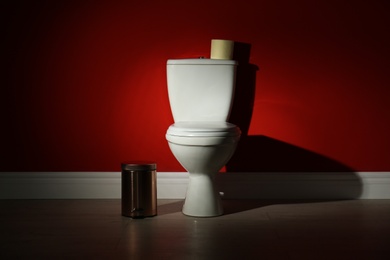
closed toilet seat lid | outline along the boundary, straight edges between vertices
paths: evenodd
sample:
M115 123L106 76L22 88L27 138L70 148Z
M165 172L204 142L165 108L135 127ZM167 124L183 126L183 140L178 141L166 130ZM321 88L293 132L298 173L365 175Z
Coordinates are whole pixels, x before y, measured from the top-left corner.
M227 122L214 122L177 122L173 124L169 127L167 131L167 135L181 136L190 137L212 137L239 136L241 133L240 129L235 125Z

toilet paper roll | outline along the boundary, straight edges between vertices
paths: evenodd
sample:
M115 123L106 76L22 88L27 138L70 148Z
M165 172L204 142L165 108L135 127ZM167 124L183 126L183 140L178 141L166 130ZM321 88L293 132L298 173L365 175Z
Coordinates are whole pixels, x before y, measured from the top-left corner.
M233 53L234 45L234 41L228 40L213 39L211 42L211 53L210 58L213 59L226 59L228 60L233 59Z

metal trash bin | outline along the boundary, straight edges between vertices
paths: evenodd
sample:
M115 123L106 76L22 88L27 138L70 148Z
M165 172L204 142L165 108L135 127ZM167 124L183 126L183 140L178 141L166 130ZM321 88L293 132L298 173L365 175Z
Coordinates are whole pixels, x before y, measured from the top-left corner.
M133 218L140 218L156 216L157 214L157 200L156 167L156 163L150 162L145 162L136 161L132 162L128 162L122 163L121 183L122 215Z

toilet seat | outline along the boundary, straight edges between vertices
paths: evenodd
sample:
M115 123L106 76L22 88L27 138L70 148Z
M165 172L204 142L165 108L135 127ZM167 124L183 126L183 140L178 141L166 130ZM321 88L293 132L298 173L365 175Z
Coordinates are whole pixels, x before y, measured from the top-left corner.
M227 122L176 122L169 127L166 134L166 139L171 143L175 143L180 145L201 146L212 146L228 144L233 144L237 142L240 138L241 132L239 128L235 125Z
M169 127L167 131L167 135L186 137L230 137L239 136L241 132L239 128L235 125L227 122L176 122Z

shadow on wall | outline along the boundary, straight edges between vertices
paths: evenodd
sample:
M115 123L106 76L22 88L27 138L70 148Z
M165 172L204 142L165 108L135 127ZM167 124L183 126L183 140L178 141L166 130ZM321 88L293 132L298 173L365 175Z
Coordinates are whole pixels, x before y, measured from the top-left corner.
M259 70L257 66L249 63L251 44L235 42L234 59L238 61L235 98L230 118L230 122L239 126L242 132L241 139L233 156L226 166L226 179L238 180L242 180L241 184L250 183L261 183L261 177L266 172L268 176L279 176L279 181L284 182L283 177L291 173L304 173L303 176L310 176L311 182L302 182L295 187L288 187L291 194L288 192L284 195L289 196L293 195L295 191L300 191L305 190L307 194L302 197L309 198L328 198L351 199L358 198L362 193L362 182L358 175L349 167L335 160L319 154L263 135L255 136L248 136L248 132L252 116L256 86L256 75ZM251 187L243 187L232 190L228 197L238 198L240 194L234 194ZM291 174L286 183L297 183L290 179L298 174ZM322 185L324 177L328 175L333 178L326 178L327 185ZM319 187L302 187L302 185L311 185L315 184ZM251 181L246 182L245 178L250 175ZM258 175L258 180L252 178ZM313 191L313 196L310 196L310 191ZM317 193L320 188L321 194Z

